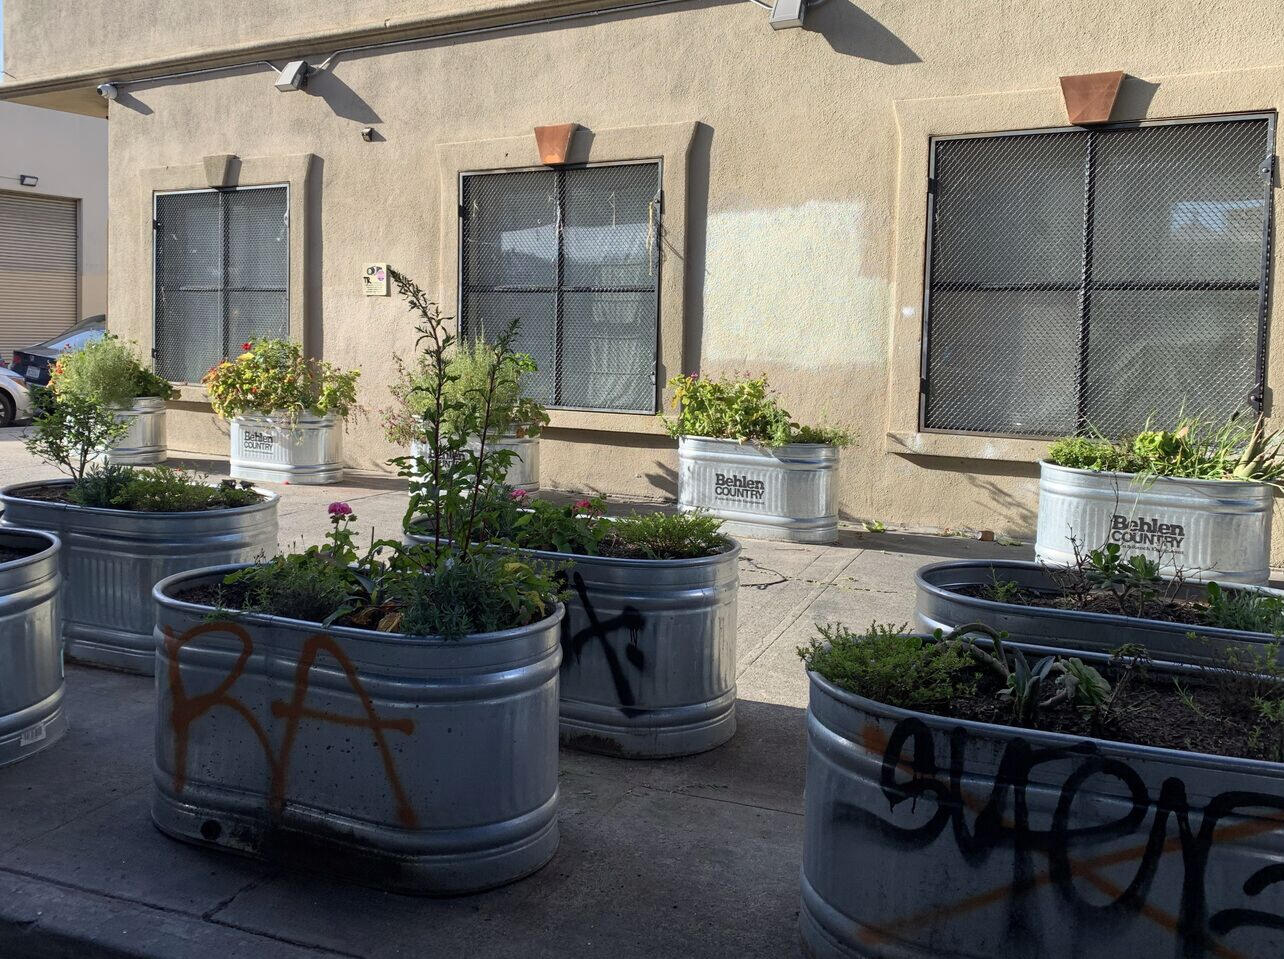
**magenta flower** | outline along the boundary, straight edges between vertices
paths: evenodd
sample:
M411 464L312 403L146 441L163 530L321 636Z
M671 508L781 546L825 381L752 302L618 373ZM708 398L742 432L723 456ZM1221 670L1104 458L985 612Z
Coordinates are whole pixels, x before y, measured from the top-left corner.
M521 502L527 497L528 493L525 489L513 489L510 493L511 498L516 501Z
M329 515L333 518L343 517L351 515L353 511L349 504L342 502L334 502L329 504L328 511Z
M574 508L578 510L592 510L594 504L588 499L582 499L574 504Z

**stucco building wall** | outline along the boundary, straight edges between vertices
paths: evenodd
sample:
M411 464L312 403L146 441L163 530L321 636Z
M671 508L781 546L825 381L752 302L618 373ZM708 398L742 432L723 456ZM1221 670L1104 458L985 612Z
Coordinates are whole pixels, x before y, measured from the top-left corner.
M986 528L1026 537L1033 527L1039 442L918 433L917 412L928 138L933 134L1067 126L1058 76L1112 69L1128 71L1115 120L1275 110L1284 94L1284 26L1270 2L1077 2L869 3L830 0L808 14L807 29L772 32L755 4L692 2L343 55L299 93L279 94L267 67L255 64L201 76L129 84L110 108L110 245L118 281L111 290L112 326L147 345L152 337L150 195L166 167L197 170L206 155L229 153L248 159L311 156L306 185L291 202L307 207L302 314L307 347L330 361L362 368L362 402L372 410L387 402L391 352L413 349L413 324L397 298L364 298L359 273L366 262L387 262L438 289L453 314L456 254L446 224L456 216L456 175L443 160L466 144L513 140L512 167L537 164L532 126L569 121L583 125L576 145L586 159L616 131L628 129L641 158L659 155L674 125L690 125L681 243L663 250L666 282L680 277L681 309L661 295L662 336L677 339L660 372L767 372L799 420L823 420L855 431L858 445L843 455L841 516L914 526ZM557 413L542 455L545 485L660 497L675 493L675 445L644 417ZM171 10L172 30L144 30L127 52L140 57L246 38L250 4L225 4L228 24L197 28ZM211 452L225 450L225 433L191 388L170 423L171 444ZM377 467L393 454L371 416L352 420L345 448L352 466ZM1268 387L1280 376L1279 307L1273 302ZM34 48L17 56L31 76L47 67L50 51ZM360 19L353 4L332 4L318 22ZM303 9L286 3L260 29ZM402 16L430 4L387 4ZM360 139L366 126L379 131L373 143Z

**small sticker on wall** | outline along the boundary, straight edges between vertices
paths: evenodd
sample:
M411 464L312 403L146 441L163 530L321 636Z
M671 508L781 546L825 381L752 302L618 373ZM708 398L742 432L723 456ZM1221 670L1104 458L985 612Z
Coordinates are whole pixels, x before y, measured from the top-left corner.
M363 292L368 296L387 296L389 291L388 284L387 265L382 263L366 264L363 276Z
M42 722L32 727L21 732L19 743L22 748L46 739L46 722Z

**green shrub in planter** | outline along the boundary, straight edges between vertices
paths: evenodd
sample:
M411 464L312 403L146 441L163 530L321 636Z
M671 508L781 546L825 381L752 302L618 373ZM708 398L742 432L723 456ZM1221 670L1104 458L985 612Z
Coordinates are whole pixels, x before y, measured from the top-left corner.
M153 397L167 400L177 395L170 383L142 364L134 347L110 333L76 350L65 353L57 361L51 376L51 387L58 396L74 396L109 407L128 407L136 398Z
M773 447L796 443L817 443L841 447L851 444L851 434L833 427L800 425L771 393L766 377L742 379L709 379L696 374L674 377L668 384L674 392L670 403L678 414L672 418L660 417L670 435L724 439L755 443Z

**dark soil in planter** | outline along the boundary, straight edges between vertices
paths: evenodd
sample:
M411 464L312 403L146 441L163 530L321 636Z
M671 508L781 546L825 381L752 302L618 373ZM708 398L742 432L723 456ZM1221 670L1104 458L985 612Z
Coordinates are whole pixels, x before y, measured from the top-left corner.
M1253 703L1255 680L1243 673L1209 668L1203 674L1177 679L1140 666L1125 680L1125 668L1111 664L1096 667L1116 690L1124 683L1104 720L1098 721L1066 703L1039 711L1032 727L1040 730L1159 747L1237 757L1281 761L1283 727L1265 725ZM995 672L971 666L956 677L958 682L975 682L975 692L955 696L951 702L925 711L938 715L1001 725L1012 725L1010 700L997 698L1003 684ZM1047 699L1052 693L1046 687L1041 699Z
M74 506L81 506L70 499L71 485L35 485L23 487L18 498ZM217 511L232 508L242 508L243 504L231 507L221 504L214 504L206 506L177 510L173 512L198 512ZM125 512L139 512L122 507L95 506L85 508L110 509ZM257 502L263 502L263 497L257 494Z
M1204 603L1180 599L1158 599L1139 603L1130 600L1127 613L1121 609L1119 603L1110 596L1096 595L1080 597L1057 591L1022 589L999 601L993 594L993 587L986 585L965 585L950 588L952 592L975 598L1027 606L1113 615L1123 615L1172 623L1200 626L1208 626Z
M280 615L267 610L253 608L249 600L249 588L244 583L225 584L216 582L194 585L173 593L174 598L184 602L212 607L219 610L260 613L267 615ZM350 617L344 617L335 621L332 625L369 629L369 625L359 625L352 622Z
M4 546L0 546L0 564L16 561L36 554L42 551L48 546L42 546L18 549Z

